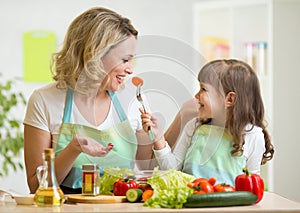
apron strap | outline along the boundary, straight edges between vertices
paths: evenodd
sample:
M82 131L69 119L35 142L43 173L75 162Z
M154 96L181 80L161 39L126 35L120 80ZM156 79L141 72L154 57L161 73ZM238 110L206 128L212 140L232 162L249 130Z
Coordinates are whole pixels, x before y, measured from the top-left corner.
M73 97L73 93L74 93L72 89L68 88L66 96L64 112L63 118L63 122L66 123L70 123L71 114L72 110ZM109 94L115 108L118 114L120 121L124 121L127 120L127 117L119 101L114 92L110 91L108 91Z
M124 121L127 120L127 117L117 97L114 92L110 91L108 91L109 94L115 108L118 114L120 121Z
M65 105L64 111L63 122L65 123L69 123L70 121L71 114L72 110L73 96L73 90L69 88L68 88L66 96Z

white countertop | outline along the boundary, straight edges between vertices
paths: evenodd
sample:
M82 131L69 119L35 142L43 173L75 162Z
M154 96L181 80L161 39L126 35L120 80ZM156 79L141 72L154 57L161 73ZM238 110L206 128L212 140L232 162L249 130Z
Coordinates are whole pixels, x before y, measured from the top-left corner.
M145 213L149 212L218 212L223 212L228 213L249 212L277 212L300 212L300 203L293 201L274 193L270 192L265 192L262 201L256 204L249 206L222 207L206 208L193 208L175 209L155 208L143 207L143 203L129 203L125 202L123 203L101 204L85 204L81 203L73 204L64 204L60 207L38 207L35 205L17 205L14 200L7 200L0 202L0 212L66 212L118 212L122 213L129 212L141 212Z

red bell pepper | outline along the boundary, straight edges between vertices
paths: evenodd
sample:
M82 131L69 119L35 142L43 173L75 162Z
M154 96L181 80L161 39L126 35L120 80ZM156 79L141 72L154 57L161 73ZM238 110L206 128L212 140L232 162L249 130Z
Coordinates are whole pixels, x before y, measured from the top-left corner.
M126 191L131 188L138 188L138 185L134 179L124 178L122 178L118 180L114 183L114 186L113 191L114 195L119 196L126 196Z
M243 169L244 174L242 174L238 175L235 179L235 187L236 191L247 191L251 192L257 196L258 198L256 202L257 203L263 198L264 188L264 183L263 179L260 175L256 174L250 174L249 170L246 168Z

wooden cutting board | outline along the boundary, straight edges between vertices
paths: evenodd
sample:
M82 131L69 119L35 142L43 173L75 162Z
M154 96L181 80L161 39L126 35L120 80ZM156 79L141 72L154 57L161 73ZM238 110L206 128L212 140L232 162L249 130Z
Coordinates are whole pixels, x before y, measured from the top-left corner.
M68 195L67 196L67 200L71 202L80 203L117 203L125 202L126 200L126 196L122 196L104 195L90 196L79 194L70 194Z

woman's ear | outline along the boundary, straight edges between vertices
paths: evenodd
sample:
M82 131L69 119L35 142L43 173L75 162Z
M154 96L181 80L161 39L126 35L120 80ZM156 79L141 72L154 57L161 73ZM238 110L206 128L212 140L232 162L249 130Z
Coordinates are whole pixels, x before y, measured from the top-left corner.
M236 98L236 93L234 92L230 92L226 95L225 100L226 109L227 108L234 106Z

